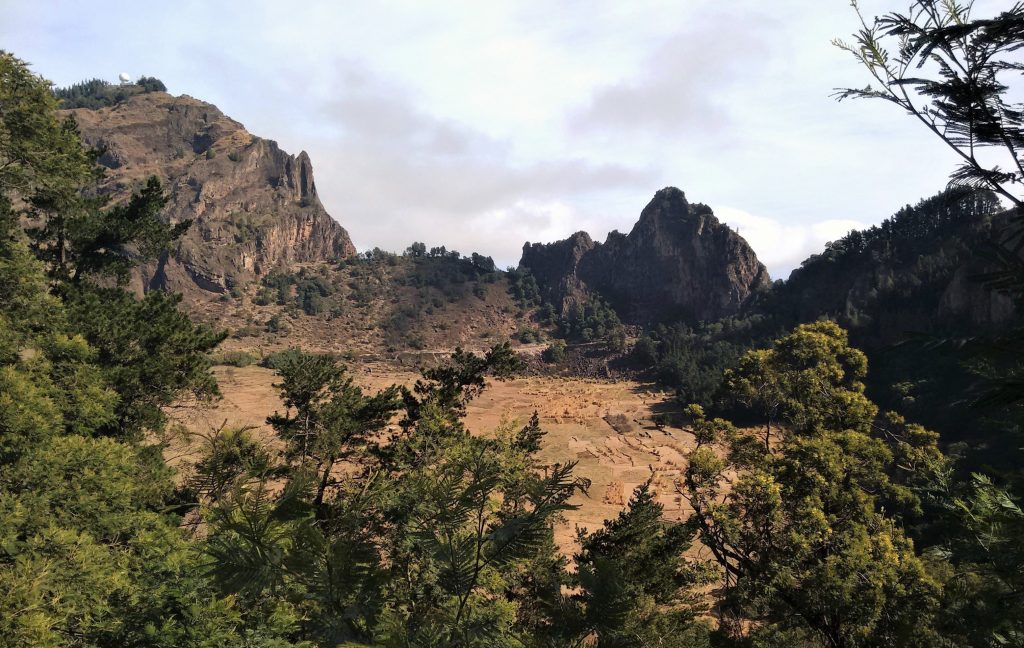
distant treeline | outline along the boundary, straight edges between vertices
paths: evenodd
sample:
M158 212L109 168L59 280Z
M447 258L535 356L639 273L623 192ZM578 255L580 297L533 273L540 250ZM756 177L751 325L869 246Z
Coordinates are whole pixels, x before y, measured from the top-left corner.
M867 392L878 404L940 430L946 443L966 442L979 448L972 465L992 462L1001 450L992 441L1006 423L962 405L979 383L984 366L966 370L962 356L951 350L927 352L921 348L940 340L970 339L986 330L1013 328L1019 316L1000 321L976 303L957 312L947 303L958 289L975 302L985 291L970 278L985 269L984 249L995 240L1006 210L992 192L948 190L903 208L877 226L850 233L804 261L786 281L778 281L738 315L715 322L697 323L669 322L649 327L632 349L637 366L648 368L659 383L677 392L680 401L730 411L731 394L723 387L723 372L748 350L768 347L772 340L802 323L829 318L848 330L851 342L865 351L873 369L866 379ZM964 286L953 285L957 276L967 277Z
M68 109L75 108L85 108L94 109L116 105L134 95L155 92L165 92L167 88L163 82L156 78L143 76L134 83L128 84L112 84L104 80L96 78L79 82L66 87L52 89L54 96L60 100L60 107Z

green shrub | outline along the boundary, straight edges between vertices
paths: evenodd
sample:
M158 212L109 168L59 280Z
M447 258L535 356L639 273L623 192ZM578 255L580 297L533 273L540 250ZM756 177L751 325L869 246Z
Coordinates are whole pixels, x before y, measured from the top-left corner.
M607 342L615 338L622 338L624 342L623 326L614 310L607 302L596 296L591 296L585 304L577 303L563 312L559 321L559 327L561 336L569 340L582 340L586 342L599 341Z
M254 337L258 336L260 332L260 328L252 325L246 325L236 330L232 335L233 338L238 339L246 337Z
M265 326L267 331L273 333L281 332L287 330L287 324L283 321L279 315L275 315L268 319Z
M567 348L565 342L561 340L554 340L542 353L542 358L546 363L555 364L563 362L565 360Z
M277 304L294 309L300 309L308 315L316 315L327 309L327 304L324 298L329 297L333 292L331 288L322 277L309 275L304 269L298 273L290 273L280 270L274 270L262 279L263 286L257 295L256 304L265 305L276 297Z
M657 343L648 335L644 335L637 340L632 351L633 355L636 361L646 366L654 366L658 361L658 350Z
M516 337L521 343L526 344L533 343L541 341L541 335L539 331L535 329L524 328L516 332Z
M261 287L253 299L253 303L260 306L266 306L275 303L276 297L274 291L266 287Z
M520 307L524 309L535 305L540 305L541 301L539 287L533 275L527 270L512 270L508 272L509 287L509 291L517 302Z
M285 350L273 352L263 357L259 362L259 366L273 370L277 370L281 368L291 361L298 359L303 353L297 348L293 347Z
M240 367L247 367L257 362L257 357L246 351L235 350L233 351L226 351L216 354L211 357L211 361L213 365Z

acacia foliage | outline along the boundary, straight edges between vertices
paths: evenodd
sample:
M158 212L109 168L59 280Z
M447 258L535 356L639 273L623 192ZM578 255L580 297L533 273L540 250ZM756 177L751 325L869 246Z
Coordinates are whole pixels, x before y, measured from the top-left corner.
M799 326L768 350L747 352L725 381L761 415L764 427L744 431L721 419L708 420L699 406L690 406L697 443L678 488L694 511L691 519L724 575L725 593L721 611L724 634L774 643L769 637L800 637L827 646L893 645L947 645L938 627L945 573L920 557L902 525L922 512L917 490L937 483L946 472L946 461L936 446L937 435L893 416L884 424L877 420L877 407L864 396L865 355L848 346L846 333L831 321Z

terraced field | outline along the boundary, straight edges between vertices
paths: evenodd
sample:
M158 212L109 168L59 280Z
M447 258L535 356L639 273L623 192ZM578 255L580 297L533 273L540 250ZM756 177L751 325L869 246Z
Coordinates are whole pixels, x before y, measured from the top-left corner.
M693 446L693 435L679 427L653 425L654 414L669 412L670 396L649 385L626 380L610 381L565 378L525 377L503 382L492 381L488 389L468 407L467 426L474 434L485 434L507 421L525 422L536 411L547 434L540 456L547 463L577 461L577 474L591 480L590 493L577 495L574 502L581 507L568 513L556 532L559 544L571 554L576 526L594 529L621 510L635 487L653 476L654 487L665 507L666 517L678 519L686 515L685 503L675 492L673 483L685 466L685 455ZM266 416L283 407L274 388L273 371L255 366L242 368L215 367L224 398L212 407L177 409L174 417L192 432L205 433L224 425L252 425L260 437L272 442L273 434L265 422ZM367 364L353 368L358 382L368 389L379 389L394 383L412 384L417 374L383 364ZM176 457L187 457L190 449L184 445L172 449Z

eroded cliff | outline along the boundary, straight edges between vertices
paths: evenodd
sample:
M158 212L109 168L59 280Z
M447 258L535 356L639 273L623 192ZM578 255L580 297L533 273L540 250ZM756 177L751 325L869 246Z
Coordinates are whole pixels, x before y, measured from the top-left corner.
M66 111L75 117L85 142L104 151L98 161L108 169L100 190L111 193L115 200L122 199L152 174L162 181L170 199L163 215L173 224L190 218L195 222L170 255L141 269L135 278L139 289L165 288L188 294L196 290L219 292L262 276L278 265L341 258L356 252L346 231L325 210L318 197L310 160L305 151L296 156L283 152L274 141L254 136L211 104L186 96L175 97L162 91L136 95L115 106L92 110L83 108Z
M737 312L755 292L770 285L768 273L744 239L717 219L707 205L688 202L683 191L670 187L657 192L628 235L612 231L603 244L593 242L585 232L579 232L568 239L549 244L525 244L520 265L533 273L546 300L563 307L592 291L610 302L625 322L644 324L676 318L710 321Z

